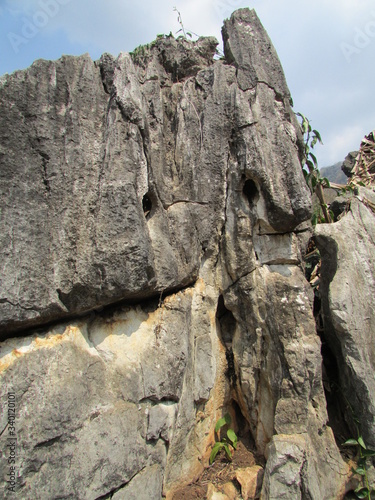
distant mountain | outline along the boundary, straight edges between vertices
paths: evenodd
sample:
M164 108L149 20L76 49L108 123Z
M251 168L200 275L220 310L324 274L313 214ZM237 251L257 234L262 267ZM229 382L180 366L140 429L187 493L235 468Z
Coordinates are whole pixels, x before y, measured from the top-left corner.
M346 184L348 179L348 178L345 174L341 169L343 163L342 161L330 166L321 168L320 171L322 177L326 177L330 182L333 182L339 184Z

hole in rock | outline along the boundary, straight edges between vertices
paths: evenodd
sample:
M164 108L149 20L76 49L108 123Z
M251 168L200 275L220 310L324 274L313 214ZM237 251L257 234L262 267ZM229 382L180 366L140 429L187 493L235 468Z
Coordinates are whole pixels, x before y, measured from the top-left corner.
M148 193L144 195L142 202L142 206L144 214L146 218L149 216L152 209L152 202L149 193Z
M234 413L235 424L234 426L237 433L238 437L241 437L248 436L249 432L249 426L247 421L242 412L240 407L236 401L232 399L231 403Z
M231 311L226 308L224 303L224 299L222 295L220 295L218 301L216 313L216 317L218 321L219 325L219 337L222 343L227 347L231 346L236 327L236 321Z
M255 182L251 179L247 179L244 184L243 189L243 193L247 199L250 206L251 207L256 204L256 203L259 199L259 191L257 186Z

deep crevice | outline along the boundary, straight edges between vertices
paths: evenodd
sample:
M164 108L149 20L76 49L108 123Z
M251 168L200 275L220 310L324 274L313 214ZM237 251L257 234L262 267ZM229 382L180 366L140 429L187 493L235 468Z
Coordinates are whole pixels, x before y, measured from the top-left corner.
M155 406L159 404L172 405L170 406L177 404L179 401L179 397L175 395L164 396L161 398L159 398L155 395L151 395L139 400L140 405L141 404L147 403L153 406Z
M314 237L310 239L306 252L305 263L305 276L314 290L313 313L315 321L317 334L321 341L322 371L322 378L328 416L328 424L332 429L337 444L340 448L342 443L351 436L345 413L346 404L340 380L340 363L331 344L335 336L330 318L328 298L329 286L333 279L337 269L337 243L329 237Z
M225 307L223 295L220 295L218 301L216 313L216 317L218 321L220 326L219 333L219 338L222 343L226 346L231 346L235 331L236 327L236 321L234 317L232 312Z
M253 179L247 179L244 183L243 190L242 190L251 208L255 206L259 199L259 190L257 185Z
M146 193L143 197L142 202L142 206L145 217L147 219L149 218L153 207L152 200L151 198L150 193Z
M233 352L232 347L230 347L226 349L226 351L227 369L225 373L226 376L230 382L230 383L232 387L236 387L237 377L235 366L234 356Z
M217 332L221 344L225 347L225 351L227 366L225 373L232 389L236 391L237 381L237 376L234 355L232 348L232 344L235 333L237 323L232 312L226 308L223 295L219 295L216 312Z
M49 193L51 192L51 188L49 179L48 178L47 167L49 158L48 155L45 155L41 153L40 154L42 157L42 177L43 183L46 189L47 193Z

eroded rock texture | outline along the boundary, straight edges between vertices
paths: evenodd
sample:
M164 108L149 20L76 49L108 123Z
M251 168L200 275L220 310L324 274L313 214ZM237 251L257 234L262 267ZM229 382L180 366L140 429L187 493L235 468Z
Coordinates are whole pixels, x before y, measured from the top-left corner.
M239 9L223 26L226 60L213 61L216 40L205 37L194 43L161 38L145 50L113 57L107 54L94 64L89 57L65 57L55 62L37 61L32 67L1 79L0 146L2 204L1 211L1 431L0 489L7 494L7 393L16 394L17 498L159 498L163 494L172 499L174 490L200 473L207 463L214 437L214 423L226 411L231 412L237 433L249 431L257 451L267 457L262 498L341 498L346 488L348 468L342 460L329 427L322 383L320 345L312 313L313 296L301 270L301 252L310 237L310 197L302 175L299 157L299 132L280 62L254 11Z
M375 312L374 308L375 286L375 195L373 190L366 188L359 188L359 194L351 199L349 212L338 222L333 225L319 225L316 230L316 240L322 255L322 310L325 338L333 354L336 365L334 369L335 373L326 373L338 387L337 395L344 416L352 436L356 437L357 431L354 421L355 417L360 420L360 430L369 448L375 449Z

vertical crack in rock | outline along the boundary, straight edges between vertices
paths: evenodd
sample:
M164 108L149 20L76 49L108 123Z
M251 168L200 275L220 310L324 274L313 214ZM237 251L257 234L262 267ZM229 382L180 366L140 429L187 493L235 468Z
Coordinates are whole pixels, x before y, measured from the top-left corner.
M222 255L222 250L224 245L224 241L227 221L227 213L228 203L229 189L228 180L229 172L229 168L230 152L228 152L225 175L224 177L225 181L224 188L225 195L224 196L223 219L218 238L218 248L216 260L214 266L215 269L218 264L219 260Z
M49 155L41 153L40 154L42 158L42 175L43 183L46 189L48 195L51 191L50 181L49 181L47 168L49 159Z
M309 259L309 266L305 272L308 281L313 280L312 273L316 273L319 266L323 266L314 280L318 280L319 286L314 288L313 314L316 322L316 330L321 342L322 366L322 378L325 396L327 403L327 410L329 419L328 423L332 428L337 442L341 443L350 437L350 432L345 421L345 409L347 406L343 398L342 388L340 386L340 366L343 366L344 360L337 359L330 345L330 336L332 336L332 324L329 312L327 291L337 271L337 253L338 249L336 243L332 240L328 238L319 238L313 237L309 242L308 248L314 248L317 242L321 253L311 252Z

